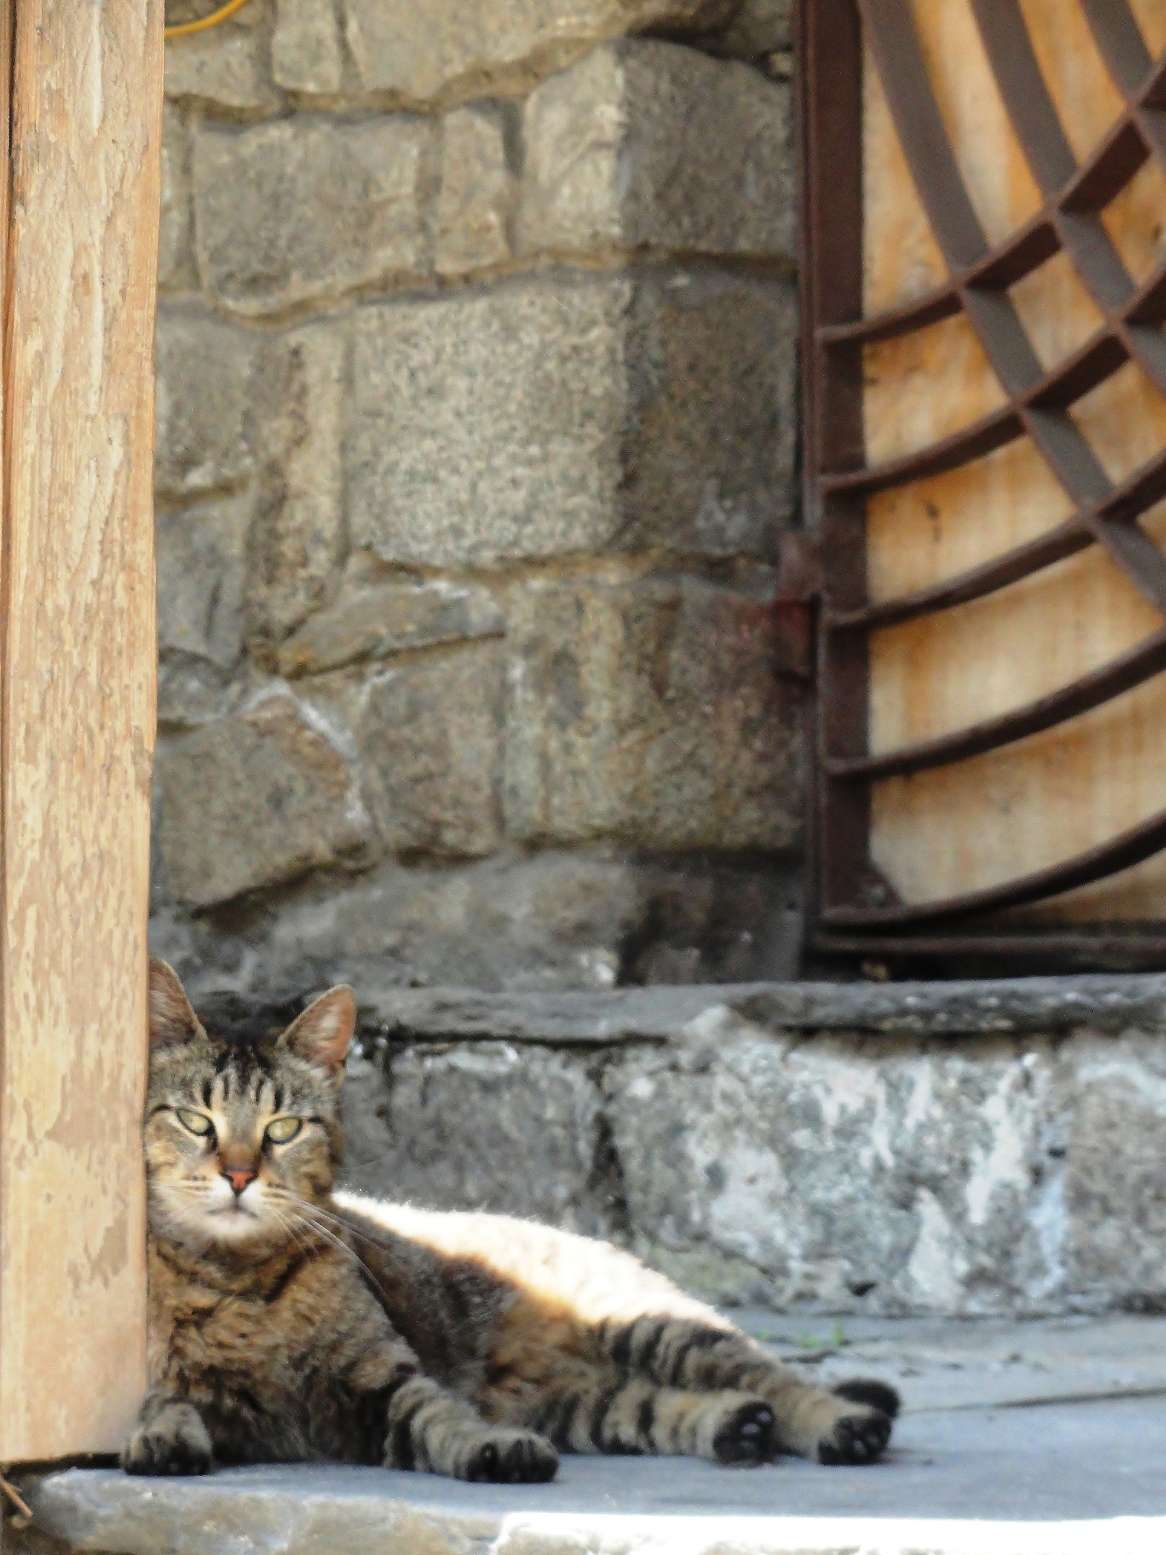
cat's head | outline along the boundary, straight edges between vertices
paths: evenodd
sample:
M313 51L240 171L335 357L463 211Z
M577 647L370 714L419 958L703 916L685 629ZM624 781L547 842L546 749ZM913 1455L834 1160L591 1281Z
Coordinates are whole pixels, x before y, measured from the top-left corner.
M326 1203L343 1147L337 1109L345 1056L354 1030L356 1010L352 989L341 985L322 995L278 1037L249 1042L225 1040L209 1034L199 1022L175 972L157 959L150 966L149 999L150 1067L144 1138L151 1229L158 1236L203 1252L217 1249L260 1253L297 1238L310 1225L326 1228Z

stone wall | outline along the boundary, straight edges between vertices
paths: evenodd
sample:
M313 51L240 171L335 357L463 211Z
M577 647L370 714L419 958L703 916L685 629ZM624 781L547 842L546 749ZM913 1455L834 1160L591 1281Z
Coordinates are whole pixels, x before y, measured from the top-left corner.
M157 522L161 659L153 942L196 987L294 991L346 976L364 989L410 982L529 988L790 975L798 964L803 688L784 668L771 605L780 532L795 522L796 341L787 0L251 0L228 25L168 45L158 362Z
M347 1181L366 1192L441 1208L484 1208L543 1219L626 1244L690 1289L717 1301L851 1313L1050 1314L1111 1308L1166 1310L1166 978L1096 978L970 984L723 987L487 998L406 989L363 1008L362 1053L352 1059L346 1089Z

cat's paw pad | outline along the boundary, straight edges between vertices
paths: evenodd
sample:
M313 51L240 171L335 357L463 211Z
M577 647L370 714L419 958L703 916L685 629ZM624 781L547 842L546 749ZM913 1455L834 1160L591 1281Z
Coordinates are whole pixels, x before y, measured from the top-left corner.
M871 1408L844 1415L835 1421L831 1430L819 1440L818 1459L822 1464L861 1464L873 1462L882 1454L891 1436L892 1424L890 1418L880 1410Z
M559 1466L559 1454L549 1441L533 1432L517 1431L497 1431L472 1450L465 1475L468 1480L501 1483L538 1483L553 1480Z
M193 1409L166 1411L159 1419L136 1429L123 1450L121 1461L123 1469L129 1474L155 1476L170 1475L200 1475L208 1473L212 1465L212 1443L203 1423Z
M744 1403L733 1410L719 1428L713 1440L713 1448L718 1461L727 1465L753 1465L771 1461L777 1455L777 1444L774 1412L765 1402L758 1400Z

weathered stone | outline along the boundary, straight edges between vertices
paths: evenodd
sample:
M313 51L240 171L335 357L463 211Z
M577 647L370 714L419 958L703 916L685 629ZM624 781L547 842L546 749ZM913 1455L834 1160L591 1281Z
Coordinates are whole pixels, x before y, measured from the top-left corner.
M279 651L279 671L290 678L339 668L365 658L380 659L404 651L503 634L504 616L493 594L486 587L435 580L430 582L389 584L358 589L312 617Z
M252 440L256 457L255 517L251 532L247 606L249 639L258 649L280 640L325 602L343 556L345 538L342 455L347 343L344 334L325 324L289 333L266 343L257 353L251 409Z
M745 65L714 60L694 50L659 41L635 40L609 44L539 86L526 103L523 124L525 150L519 240L523 251L585 252L609 246L792 259L796 240L788 89Z
M587 279L568 284L516 283L482 294L380 306L365 312L355 333L354 426L349 443L349 501L353 540L392 562L456 565L499 559L658 546L705 554L770 553L793 500L795 312L790 288L738 278L680 275L666 283L659 277Z
M406 100L454 99L523 90L541 75L561 68L595 43L624 33L646 31L702 32L726 24L739 0L550 0L506 0L425 0L424 7L383 4L381 0L345 0L346 33L363 85L369 90L392 93Z
M763 602L686 578L610 585L571 581L531 588L515 598L510 619L511 697L507 726L506 807L508 831L526 843L621 839L649 848L791 849L800 840L803 803L800 691L775 675L772 612Z
M433 128L419 119L391 117L352 123L292 118L236 132L205 125L194 136L193 177L199 265L204 284L225 305L241 313L259 315L338 295L355 288L424 273L428 263L428 242L420 206Z
M1052 1145L1065 1153L1064 1215L1068 1222L1067 1275L1069 1288L1102 1301L1112 1298L1116 1279L1128 1303L1160 1310L1166 1305L1166 1122L1166 1062L1161 1033L1145 1037L1128 1037L1119 1044L1081 1037L1068 1044L1064 1057L1074 1070L1059 1128L1053 1132Z
M926 1310L967 1313L1054 1304L1064 1296L1060 1250L1049 1230L1060 1188L1042 1139L1053 1083L1053 1060L1046 1044L1032 1043L1022 1063L1009 1043L989 1040L936 1050L907 1040L873 1045L836 1038L807 1043L764 1037L721 1011L691 1024L683 1047L629 1057L608 1073L614 1135L638 1246L688 1258L690 1270L715 1279L718 1257L726 1257L730 1286L709 1294L769 1300L782 1307L811 1299L838 1310Z
M790 50L791 43L792 0L745 0L729 26L709 38L700 40L700 46L721 55L744 59L757 59L772 52Z
M498 107L458 109L446 115L443 122L441 184L436 213L435 242L436 268L440 274L453 275L497 265L509 259L511 251L510 229L516 202L516 184L508 164L502 115Z
M246 538L251 509L248 497L233 497L211 504L160 513L156 522L158 639L161 650L172 649L209 660L223 670L230 670L238 660L242 639L242 603Z
M276 0L276 17L272 40L272 67L275 80L284 89L299 93L327 95L340 93L344 80L344 52L335 9L330 5L320 5L317 0Z
M401 664L376 675L367 685L357 732L373 811L389 850L469 857L487 855L497 850L502 836L501 796L504 659L501 649L492 644Z
M360 1066L347 1082L344 1103L346 1137L345 1184L361 1190L427 1207L492 1209L548 1221L585 1234L606 1234L610 1224L599 1161L599 1091L581 1059L544 1050L521 1055L505 1043L461 1044L449 1052L409 1049L389 1061L386 1084L371 1066Z
M157 717L160 730L171 732L197 728L223 715L227 707L229 676L212 662L199 655L189 654L179 650L162 648L159 657L157 695Z
M249 891L293 879L311 868L359 858L369 841L371 827L361 804L353 767L338 738L310 709L285 692L278 690L265 694L241 715L209 725L168 751L159 763L157 828L166 896L199 909L223 902Z
M801 981L576 991L490 993L480 980L470 987L384 989L373 1000L376 1022L397 1040L484 1039L555 1044L651 1041L679 1036L692 1021L724 1009L771 1033L801 1032L928 1037L950 1037L1018 1035L1061 1036L1078 1029L1119 1034L1133 1027L1166 1028L1166 977L1159 975L1097 975L915 983L825 983ZM554 855L543 855L542 867L554 866Z
M187 133L182 113L167 102L163 108L158 285L161 293L193 287L197 282L193 248Z
M277 111L282 100L272 81L268 67L263 24L267 7L252 2L219 27L168 41L165 53L165 94L171 101L194 100L250 117ZM180 14L182 7L173 8L173 22L184 22L206 13L191 5L188 14Z
M190 495L236 485L250 473L253 465L245 428L250 392L254 342L250 335L204 315L161 311L157 320L156 435L155 487L162 494Z

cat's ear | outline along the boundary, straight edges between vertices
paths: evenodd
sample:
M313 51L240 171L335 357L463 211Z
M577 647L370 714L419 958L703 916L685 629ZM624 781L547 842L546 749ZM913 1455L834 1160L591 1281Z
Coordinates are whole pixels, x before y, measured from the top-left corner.
M167 963L157 958L152 958L149 967L149 1038L151 1050L179 1045L190 1041L202 1034L202 1028L177 975Z
M285 1032L281 1040L298 1057L334 1077L340 1074L355 1028L357 1012L353 988L340 984L316 999Z

